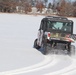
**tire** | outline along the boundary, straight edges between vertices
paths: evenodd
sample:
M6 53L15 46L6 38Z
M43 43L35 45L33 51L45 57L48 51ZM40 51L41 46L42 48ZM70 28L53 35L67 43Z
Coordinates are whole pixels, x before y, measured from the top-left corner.
M39 49L40 49L40 46L37 45L37 40L39 39L35 39L34 44L34 48Z
M41 45L42 49L42 53L45 55L47 55L47 43L45 39L42 41L42 47Z
M47 46L45 45L44 44L42 53L45 55L47 54Z
M68 43L68 49L67 50L69 56L71 53L71 43Z
M73 55L75 55L75 47L76 46L72 45L70 47L70 53L71 57Z

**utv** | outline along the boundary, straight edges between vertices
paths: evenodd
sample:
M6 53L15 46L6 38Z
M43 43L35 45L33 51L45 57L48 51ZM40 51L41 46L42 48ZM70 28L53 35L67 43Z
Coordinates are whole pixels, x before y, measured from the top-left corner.
M34 44L34 48L38 49L43 48L43 52L42 52L45 56L47 53L49 47L50 51L52 48L54 50L58 48L59 50L59 46L62 50L67 50L67 54L68 53L74 52L73 53L75 52L75 48L73 49L71 45L71 43L75 41L76 39L76 35L74 34L73 33L73 21L66 19L68 18L60 17L48 16L42 19L38 33L38 37L39 38L35 39Z

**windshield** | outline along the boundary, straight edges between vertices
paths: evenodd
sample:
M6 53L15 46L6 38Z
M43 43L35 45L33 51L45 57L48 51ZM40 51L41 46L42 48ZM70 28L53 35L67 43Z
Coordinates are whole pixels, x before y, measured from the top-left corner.
M48 28L50 28L52 30L57 30L65 32L71 32L72 30L72 23L70 22L61 22L53 21L49 21L47 22Z

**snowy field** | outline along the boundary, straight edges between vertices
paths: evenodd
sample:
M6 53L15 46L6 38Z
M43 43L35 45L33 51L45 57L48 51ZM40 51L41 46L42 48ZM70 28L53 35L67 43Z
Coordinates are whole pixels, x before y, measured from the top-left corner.
M76 56L70 56L62 54L60 55L53 54L51 55L52 54L46 55L47 56L42 55L42 53L37 50L33 48L33 43L34 41L37 37L38 27L39 29L41 18L42 20L43 16L35 16L15 14L0 14L0 75L76 75ZM74 21L74 33L76 33L76 18L68 18ZM74 44L75 46L76 44L76 43Z

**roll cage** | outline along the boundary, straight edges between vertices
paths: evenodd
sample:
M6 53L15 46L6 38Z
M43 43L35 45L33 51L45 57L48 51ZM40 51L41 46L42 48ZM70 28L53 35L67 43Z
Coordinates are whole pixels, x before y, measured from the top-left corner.
M43 30L43 31L49 31L49 32L61 32L61 33L69 33L69 34L73 34L73 21L67 19L67 18L64 18L64 17L52 17L52 16L49 16L42 19L39 30ZM53 24L53 28L51 29L51 27L52 25L51 24ZM49 22L50 24L48 24ZM60 26L61 23L61 26ZM57 28L55 29L55 28ZM67 28L69 28L67 29ZM59 26L59 27L58 26ZM64 26L64 27L63 26ZM62 28L63 27L63 28Z

